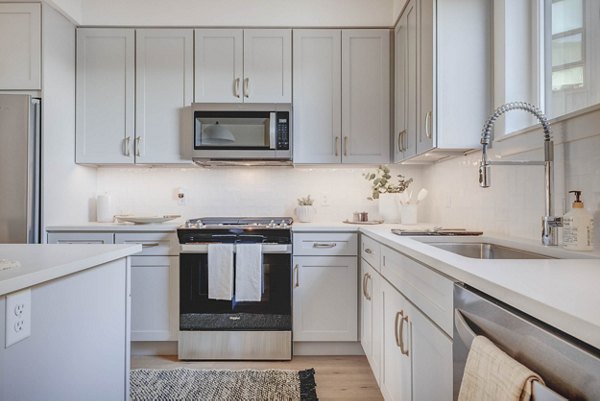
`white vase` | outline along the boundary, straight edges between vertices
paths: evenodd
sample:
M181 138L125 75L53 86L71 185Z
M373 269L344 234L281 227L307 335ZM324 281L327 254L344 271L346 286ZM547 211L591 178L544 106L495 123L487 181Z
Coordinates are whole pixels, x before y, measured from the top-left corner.
M312 206L299 206L295 208L295 213L297 217L299 222L306 223L310 223L313 219L316 214L316 209Z
M418 220L418 213L417 204L406 204L401 206L400 210L401 216L401 223L408 225L413 225L417 224Z
M387 223L398 223L400 219L399 208L399 198L398 194L394 193L383 193L379 195L379 214L382 219Z

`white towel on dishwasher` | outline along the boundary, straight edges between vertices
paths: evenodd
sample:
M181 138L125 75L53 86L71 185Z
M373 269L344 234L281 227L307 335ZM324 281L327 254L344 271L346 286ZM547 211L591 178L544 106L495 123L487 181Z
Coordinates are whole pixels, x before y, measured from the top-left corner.
M232 300L233 296L233 289L234 267L233 258L234 244L208 244L208 298L218 300Z
M257 302L261 301L262 295L262 268L263 264L262 255L262 244L238 244L236 247L236 260L235 297L236 301L245 302Z

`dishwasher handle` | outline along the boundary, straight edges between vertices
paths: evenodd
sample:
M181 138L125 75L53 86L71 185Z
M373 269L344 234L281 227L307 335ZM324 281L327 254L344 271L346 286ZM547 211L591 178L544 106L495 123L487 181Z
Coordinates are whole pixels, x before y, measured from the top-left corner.
M472 329L459 309L455 309L454 318L455 316L455 328L461 340L464 344L469 351L473 341L477 335L473 329ZM532 401L570 401L567 399L552 390L540 382L536 380L532 382Z

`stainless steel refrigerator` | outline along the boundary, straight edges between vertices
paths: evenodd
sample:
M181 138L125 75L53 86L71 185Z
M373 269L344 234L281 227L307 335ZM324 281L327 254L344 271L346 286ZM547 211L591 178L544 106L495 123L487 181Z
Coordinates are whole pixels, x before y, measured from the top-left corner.
M0 243L40 243L41 205L41 188L40 184L41 166L41 131L40 127L41 111L41 101L28 95L0 95Z

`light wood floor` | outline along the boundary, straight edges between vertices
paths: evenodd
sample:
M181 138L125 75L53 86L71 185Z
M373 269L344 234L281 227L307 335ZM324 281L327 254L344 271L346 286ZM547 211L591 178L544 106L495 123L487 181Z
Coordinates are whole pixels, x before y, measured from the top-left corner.
M195 362L179 362L176 356L133 356L131 363L131 369L141 368L164 369L183 367L203 369L280 369L301 370L314 368L316 372L315 377L317 385L317 394L320 401L336 400L355 401L384 401L366 358L362 356L297 356L292 361L278 362L244 361L222 362L207 361Z

